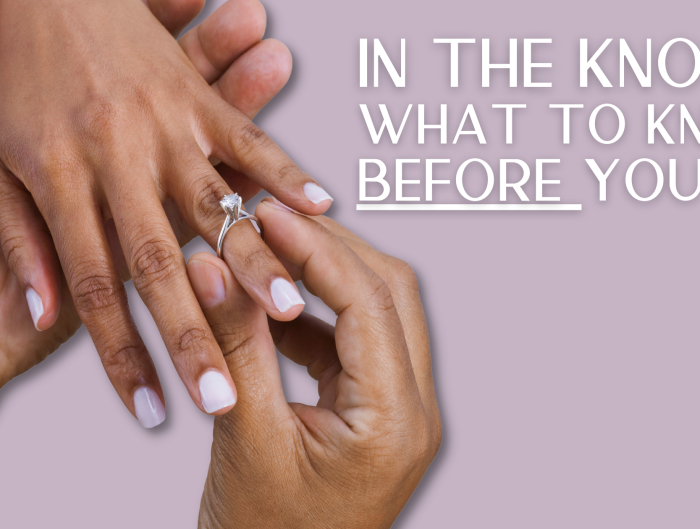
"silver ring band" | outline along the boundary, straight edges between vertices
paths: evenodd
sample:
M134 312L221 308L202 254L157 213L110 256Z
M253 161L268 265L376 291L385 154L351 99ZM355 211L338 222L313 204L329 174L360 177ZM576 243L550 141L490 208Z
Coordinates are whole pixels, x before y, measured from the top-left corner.
M262 224L257 217L248 213L242 209L242 198L235 193L230 195L226 195L219 203L227 215L219 235L217 246L217 256L222 259L223 243L226 235L228 231L234 224L240 220L250 220L253 226L262 238L263 236L263 229Z

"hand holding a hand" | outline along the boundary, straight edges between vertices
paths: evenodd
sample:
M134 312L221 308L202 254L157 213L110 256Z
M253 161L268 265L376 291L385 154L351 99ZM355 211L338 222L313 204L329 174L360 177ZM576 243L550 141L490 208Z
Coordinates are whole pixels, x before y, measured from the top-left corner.
M379 252L332 220L322 217L312 219L292 212L272 199L265 199L255 211L265 226L268 245L288 268L293 279L301 279L308 291L322 299L338 316L335 328L305 313L292 322L272 321L238 283L224 262L209 254L196 254L188 263L189 276L195 292L223 352L232 377L238 387L239 400L234 410L216 419L211 464L200 510L200 528L265 527L333 528L338 527L389 528L409 498L437 452L441 438L441 426L432 378L428 334L415 276L407 264ZM285 402L274 348L306 369L318 381L319 399L317 407Z

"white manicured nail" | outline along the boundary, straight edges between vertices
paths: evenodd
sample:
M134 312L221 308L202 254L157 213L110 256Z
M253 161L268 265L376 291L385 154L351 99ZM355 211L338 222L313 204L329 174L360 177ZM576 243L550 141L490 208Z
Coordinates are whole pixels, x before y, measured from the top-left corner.
M36 327L38 331L38 321L42 316L44 312L43 302L40 297L37 293L33 288L29 288L26 292L26 297L31 315L34 323L35 329Z
M203 407L207 413L212 413L236 403L236 399L228 382L222 374L216 371L208 371L201 376L199 383L200 394Z
M333 198L323 189L315 183L308 183L304 185L304 192L308 199L314 203L314 204L318 204L326 200L333 200Z
M295 305L304 305L305 303L294 286L283 278L276 278L271 285L271 295L276 308L281 312L285 312Z
M161 424L165 419L165 412L163 404L155 391L147 387L140 387L134 394L134 404L137 417L139 421L144 428L152 428Z

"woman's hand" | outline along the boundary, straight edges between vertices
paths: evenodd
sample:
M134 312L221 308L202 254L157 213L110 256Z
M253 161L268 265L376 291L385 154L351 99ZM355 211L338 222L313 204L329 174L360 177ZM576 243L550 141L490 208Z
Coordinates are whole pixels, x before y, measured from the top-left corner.
M42 360L78 329L80 321L55 256L51 237L29 194L20 180L6 174L0 183L0 239L13 267L0 254L0 386ZM291 61L288 50L279 42L272 40L260 41L265 27L264 11L255 0L232 0L218 10L201 25L180 40L184 51L220 97L251 118L285 85L291 70ZM186 2L175 0L150 0L149 5L171 24L168 29L176 32L198 13ZM52 301L37 320L38 328L49 328L42 333L35 331L25 298L25 291L35 287ZM225 182L242 192L244 198L251 198L260 188L241 174L221 164L219 170ZM173 201L169 200L164 204L178 241L183 245L196 234L179 215ZM114 255L114 266L126 277L129 273L116 234L114 222L109 220L103 228L111 245L110 253ZM132 412L140 416L129 394L127 405ZM153 425L153 417L145 417L144 424ZM172 11L165 9L169 1ZM142 374L133 371L136 378Z
M201 528L266 527L332 528L361 527L365 529L389 527L407 502L438 450L441 439L441 426L432 378L428 334L415 276L407 264L377 251L344 228L325 217L313 219L292 212L268 198L255 211L266 227L266 241L296 279L301 279L308 290L326 303L338 316L335 328L305 313L292 322L272 321L239 284L224 262L207 253L194 255L187 264L191 283L218 340L239 393L239 402L231 412L216 419L211 464L201 504L199 523ZM319 401L317 407L285 402L274 346L283 354L306 368L319 385Z

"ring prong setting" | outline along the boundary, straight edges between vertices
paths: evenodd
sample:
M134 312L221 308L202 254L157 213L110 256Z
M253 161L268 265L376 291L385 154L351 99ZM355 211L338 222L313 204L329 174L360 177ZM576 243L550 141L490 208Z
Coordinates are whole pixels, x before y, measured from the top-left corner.
M230 228L237 222L245 219L250 220L258 234L264 239L263 227L258 218L246 212L243 208L242 198L236 193L225 195L220 201L220 205L226 214L226 218L220 232L217 244L217 256L222 259L222 251L224 239Z
M232 217L233 221L235 222L239 219L242 206L242 198L236 193L226 195L221 199L220 204L222 208L228 215Z

